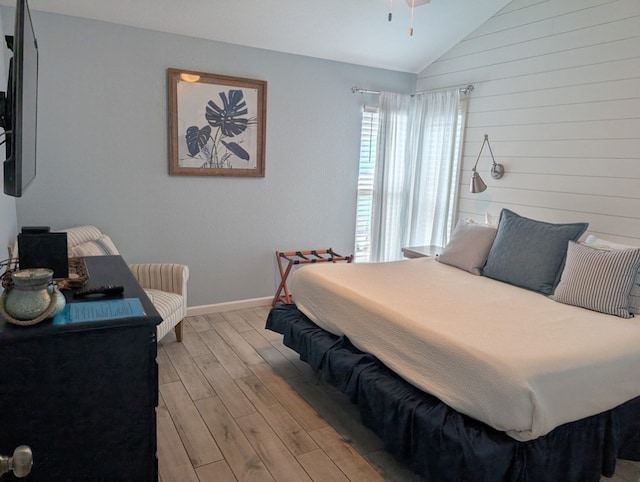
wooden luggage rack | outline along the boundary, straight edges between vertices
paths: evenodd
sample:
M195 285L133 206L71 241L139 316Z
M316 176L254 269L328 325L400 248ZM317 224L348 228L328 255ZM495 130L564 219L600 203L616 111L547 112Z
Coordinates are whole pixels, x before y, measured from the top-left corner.
M302 251L287 251L283 252L279 251L275 253L279 271L281 277L281 281L272 302L272 308L279 302L289 304L293 303L292 298L287 286L287 279L293 267L297 265L326 262L332 262L334 263L342 261L349 263L353 262L353 255L346 256L342 256L334 252L331 247L327 249ZM283 262L287 263L285 269Z

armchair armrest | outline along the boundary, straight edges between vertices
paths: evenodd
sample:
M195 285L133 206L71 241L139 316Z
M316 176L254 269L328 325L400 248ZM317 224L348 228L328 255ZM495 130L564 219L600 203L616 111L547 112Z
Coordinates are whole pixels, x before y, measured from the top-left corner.
M129 268L142 288L159 290L178 294L186 297L187 286L187 282L189 275L189 269L187 265L164 263L154 263L152 264L129 264Z

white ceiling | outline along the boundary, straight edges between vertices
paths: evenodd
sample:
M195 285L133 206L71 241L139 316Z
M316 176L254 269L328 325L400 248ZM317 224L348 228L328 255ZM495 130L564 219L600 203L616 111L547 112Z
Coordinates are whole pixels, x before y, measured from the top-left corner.
M368 66L415 73L420 71L473 31L507 4L511 0L435 0L414 9L414 36L408 36L411 9L405 0L57 0L29 0L30 9L98 20L230 43ZM0 0L2 5L15 5L15 0ZM386 20L392 1L393 21Z

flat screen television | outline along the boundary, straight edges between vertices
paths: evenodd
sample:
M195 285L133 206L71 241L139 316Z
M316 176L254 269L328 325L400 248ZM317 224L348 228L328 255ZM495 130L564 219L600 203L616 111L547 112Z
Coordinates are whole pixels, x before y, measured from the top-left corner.
M4 193L19 198L36 177L36 148L38 80L38 47L32 24L31 16L26 0L17 0L15 18L14 36L5 36L8 47L13 53L10 63L7 90L0 98L0 106L1 126L5 131L6 160L4 162Z

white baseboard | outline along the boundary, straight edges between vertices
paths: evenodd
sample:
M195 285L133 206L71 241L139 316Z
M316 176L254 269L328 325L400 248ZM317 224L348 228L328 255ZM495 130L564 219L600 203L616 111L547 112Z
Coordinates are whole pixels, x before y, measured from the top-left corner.
M206 305L202 305L190 307L187 308L187 316L196 316L214 313L224 312L255 307L266 306L270 306L273 298L271 297L265 297L261 298L258 298L228 302Z

